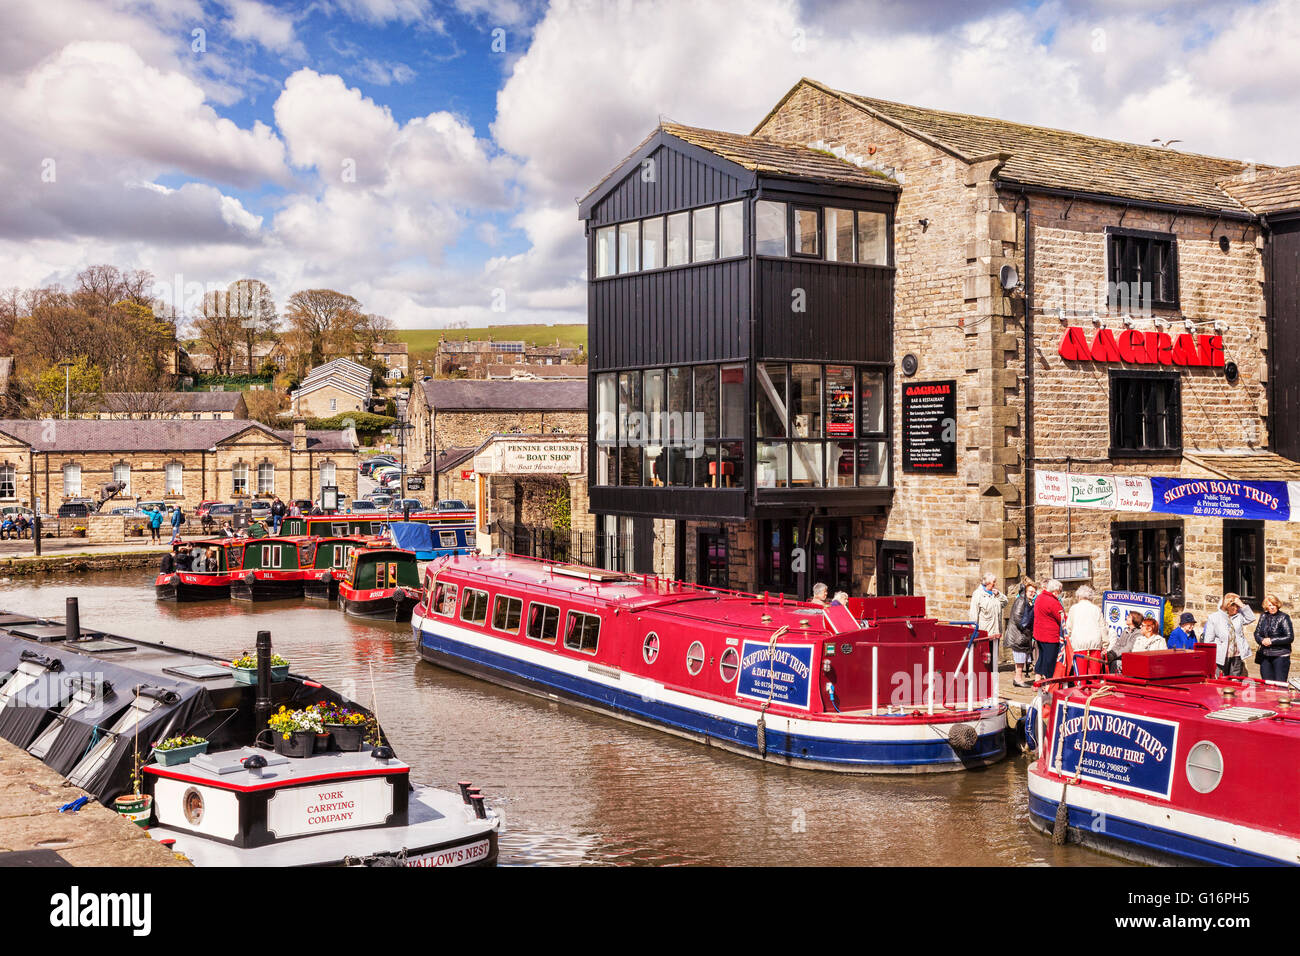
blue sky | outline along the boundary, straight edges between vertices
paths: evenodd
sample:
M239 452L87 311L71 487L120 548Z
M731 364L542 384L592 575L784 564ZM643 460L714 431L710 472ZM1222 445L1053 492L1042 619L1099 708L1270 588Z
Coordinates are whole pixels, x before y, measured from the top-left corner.
M0 34L0 250L0 287L66 283L84 266L100 262L150 270L161 282L158 294L184 310L193 290L222 287L241 276L266 280L279 302L303 287L339 288L405 327L584 320L584 239L574 203L653 129L659 118L745 133L803 76L864 95L1137 141L1179 139L1178 149L1286 165L1300 158L1300 131L1291 122L1300 85L1300 0L1182 0L1051 0L1021 5L979 0L332 0L40 0L11 6ZM195 29L203 30L203 50L192 50Z

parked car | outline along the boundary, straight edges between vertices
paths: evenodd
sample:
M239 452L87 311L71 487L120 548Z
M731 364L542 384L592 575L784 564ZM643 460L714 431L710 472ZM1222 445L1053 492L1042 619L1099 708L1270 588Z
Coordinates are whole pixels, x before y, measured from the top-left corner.
M388 504L387 509L390 513L402 513L409 504L411 512L419 512L424 510L424 506L417 499L405 498L399 499L395 498Z
M195 510L196 517L201 518L206 515L211 507L221 503L219 500L204 500L199 503Z
M61 505L57 512L57 517L62 518L80 518L89 517L92 512L91 505L85 502L68 502Z
M139 509L132 507L122 507L120 508L115 508L108 512L109 515L128 517L142 517L143 513Z
M236 504L224 503L218 503L211 506L205 516L219 523L232 519L237 508Z
M457 499L443 499L436 502L435 510L440 511L454 511L469 510L468 506L463 500Z
M297 506L302 514L309 514L316 505L311 499L294 499L287 503L287 507Z
M136 506L137 510L143 513L146 509L160 511L166 514L174 508L174 505L170 505L166 502L162 501L141 501Z
M249 507L254 517L259 518L265 517L270 514L271 502L264 499L255 499L249 503Z
M386 509L393 499L392 495L384 494L371 494L370 499L378 509Z
M359 473L364 476L371 476L374 470L380 467L395 465L397 461L386 456L380 456L363 461L359 466Z
M380 512L382 509L371 500L362 498L353 500L348 509L350 513L357 514L370 514Z

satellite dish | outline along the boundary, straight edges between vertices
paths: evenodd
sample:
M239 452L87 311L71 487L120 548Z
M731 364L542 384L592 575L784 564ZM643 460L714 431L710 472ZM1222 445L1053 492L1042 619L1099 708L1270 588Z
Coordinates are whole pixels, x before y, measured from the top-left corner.
M999 273L999 280L1004 292L1009 294L1017 290L1020 284L1018 272L1013 265L1008 264L1002 266Z

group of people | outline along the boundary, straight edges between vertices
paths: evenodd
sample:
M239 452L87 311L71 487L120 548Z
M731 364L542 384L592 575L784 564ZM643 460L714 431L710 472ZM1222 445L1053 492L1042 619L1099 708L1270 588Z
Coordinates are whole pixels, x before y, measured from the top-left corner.
M178 571L197 573L217 573L220 569L220 558L216 548L194 548L191 544L175 543L171 551L164 554L161 560L160 573L169 574Z
M160 508L151 508L146 506L142 509L147 520L152 542L161 542L161 530L164 519L164 511ZM171 509L170 516L170 522L172 533L171 540L174 546L180 539L180 529L184 519L183 509L178 505Z
M23 513L6 514L0 524L0 539L18 539L31 537L32 531L32 523Z
M1118 631L1106 625L1093 587L1080 585L1067 614L1062 601L1063 584L1052 578L1040 588L1030 577L1024 577L1010 609L1009 619L1003 629L1003 611L1009 599L998 591L994 574L987 574L971 598L971 619L990 636L1001 635L1004 646L1011 652L1015 671L1013 682L1018 688L1032 686L1026 674L1032 656L1034 673L1043 678L1054 677L1063 642L1068 642L1073 659L1066 663L1069 670L1082 675L1120 671L1124 653L1169 649L1191 649L1198 642L1215 644L1218 673L1224 676L1248 676L1244 660L1250 652L1245 626L1255 621L1255 615L1238 594L1225 593L1216 611L1209 615L1199 640L1196 634L1197 615L1185 609L1174 628L1169 611L1165 623L1131 610L1123 628ZM1278 597L1267 596L1254 633L1256 648L1254 658L1264 681L1286 682L1293 639L1293 625Z

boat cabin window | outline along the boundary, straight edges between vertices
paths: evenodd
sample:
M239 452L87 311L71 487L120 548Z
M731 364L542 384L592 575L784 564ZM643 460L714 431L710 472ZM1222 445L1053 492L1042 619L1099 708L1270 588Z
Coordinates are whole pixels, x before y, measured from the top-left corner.
M429 608L435 613L449 617L454 616L457 598L458 587L455 583L438 582L435 587L433 600Z
M704 645L699 641L695 641L688 647L686 658L686 664L688 672L693 676L698 675L703 668L705 656Z
M393 588L398 586L398 564L395 562L380 562L376 564L375 588Z
M558 607L533 602L530 607L527 630L527 637L552 644L556 641L560 611Z
M643 658L647 664L653 664L659 655L660 643L658 636L655 632L649 632L646 636L643 643Z
M455 548L458 546L457 535L455 531L439 531L440 546L444 548Z
M265 545L261 547L261 568L279 568L282 566L281 555L281 550L278 546L270 545Z
M479 590L466 588L462 599L461 620L481 625L486 622L488 609L488 592Z
M724 682L730 683L736 678L739 668L739 654L735 648L728 647L723 652L719 660L719 673Z
M522 599L498 594L495 599L492 625L494 629L514 634L518 634L522 610Z
M596 615L570 611L568 615L564 645L568 649L590 654L596 654L600 625L600 618Z

